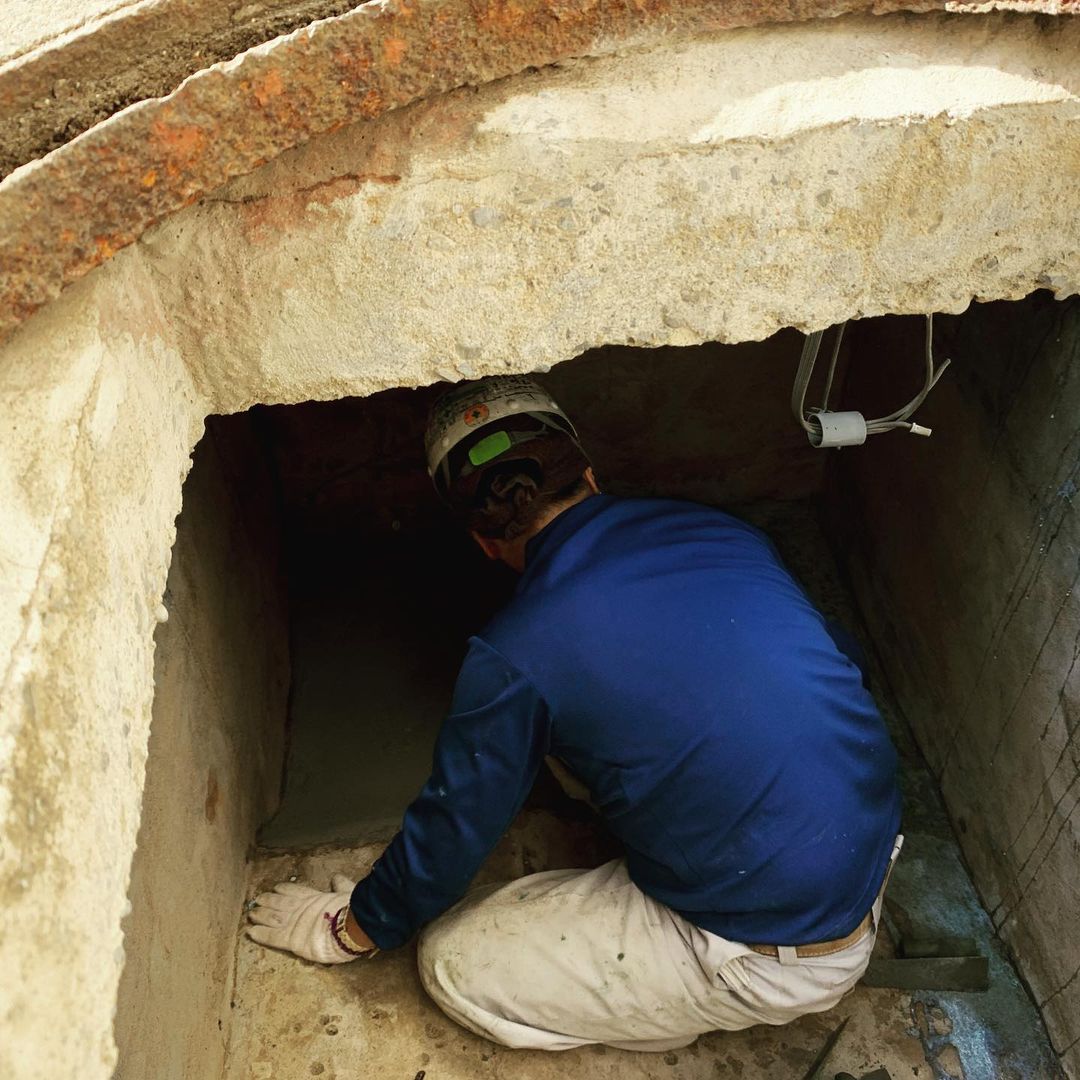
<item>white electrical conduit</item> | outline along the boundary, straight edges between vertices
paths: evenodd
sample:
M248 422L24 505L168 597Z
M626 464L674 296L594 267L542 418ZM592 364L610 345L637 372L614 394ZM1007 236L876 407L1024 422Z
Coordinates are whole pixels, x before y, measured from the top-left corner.
M951 362L947 359L935 368L932 349L933 315L929 313L926 317L924 384L920 392L905 405L887 416L866 421L859 412L830 412L828 408L841 344L846 323L840 324L833 348L821 407L807 410L805 402L824 331L816 331L806 336L792 393L792 410L813 446L830 447L861 444L870 435L903 428L914 434L929 436L932 430L909 419L924 401Z

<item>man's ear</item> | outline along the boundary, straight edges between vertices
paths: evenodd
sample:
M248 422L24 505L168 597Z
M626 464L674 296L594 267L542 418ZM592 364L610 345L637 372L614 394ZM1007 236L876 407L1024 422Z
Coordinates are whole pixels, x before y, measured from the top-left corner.
M482 536L475 531L470 530L470 534L475 541L489 559L497 561L502 558L502 543L500 540Z
M593 469L590 465L585 471L583 475L585 480L593 494L600 494L600 489L596 479Z

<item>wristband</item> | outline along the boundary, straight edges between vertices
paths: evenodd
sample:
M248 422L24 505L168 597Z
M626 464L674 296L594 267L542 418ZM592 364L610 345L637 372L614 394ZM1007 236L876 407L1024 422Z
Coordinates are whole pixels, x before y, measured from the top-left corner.
M360 947L350 936L347 929L347 919L349 908L346 904L339 911L335 917L327 916L330 926L330 933L336 944L346 953L353 957L368 956L374 956L378 951L378 947Z

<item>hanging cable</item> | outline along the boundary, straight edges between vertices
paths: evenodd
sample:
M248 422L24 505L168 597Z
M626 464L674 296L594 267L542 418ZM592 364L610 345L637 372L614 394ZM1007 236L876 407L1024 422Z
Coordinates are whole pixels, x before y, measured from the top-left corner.
M914 433L929 435L931 430L908 422L909 417L916 411L939 380L951 361L946 358L936 370L934 364L932 338L933 315L929 313L926 317L925 352L925 378L923 388L908 404L891 414L878 420L868 421L868 430L876 426L878 430L889 430L897 426L906 427Z
M828 411L829 403L840 350L846 325L846 321L840 324L832 352L820 412Z
M840 325L833 348L821 407L807 410L805 402L824 331L816 331L807 336L804 342L792 394L792 409L796 418L806 432L812 445L819 447L835 447L861 444L870 435L892 430L906 430L913 434L929 436L932 430L909 419L925 400L951 362L948 358L936 367L933 356L933 314L927 314L924 355L924 381L921 390L905 405L886 416L867 421L859 412L830 412L828 407L846 322Z
M824 331L818 330L808 335L804 341L792 394L792 409L796 419L809 434L813 429L806 419L805 399Z

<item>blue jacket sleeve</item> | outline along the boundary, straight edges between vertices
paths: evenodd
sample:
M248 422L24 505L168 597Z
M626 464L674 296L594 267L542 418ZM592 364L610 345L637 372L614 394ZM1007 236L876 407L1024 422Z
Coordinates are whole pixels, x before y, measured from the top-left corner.
M358 923L381 949L402 946L422 926L456 903L524 803L549 746L549 722L546 705L529 682L484 641L474 637L457 680L450 714L443 722L434 752L433 772L419 796L406 810L401 829L366 878L357 884L349 905Z

